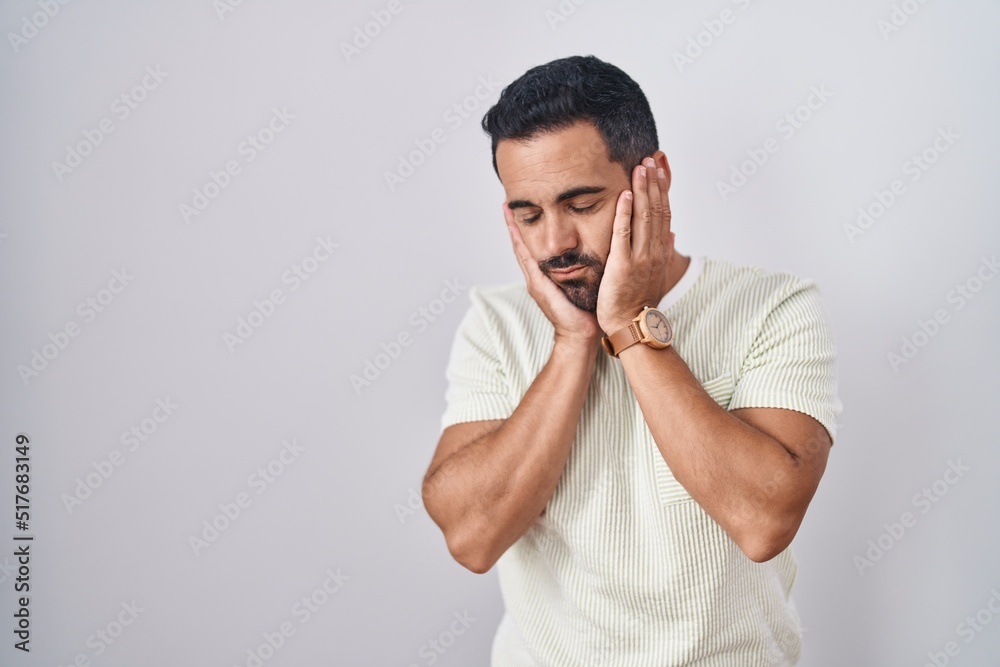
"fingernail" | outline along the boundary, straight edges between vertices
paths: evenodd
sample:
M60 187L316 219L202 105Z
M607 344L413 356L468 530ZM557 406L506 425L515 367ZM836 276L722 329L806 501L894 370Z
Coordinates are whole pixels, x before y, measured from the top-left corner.
M662 168L658 168L657 173L658 177L661 179L665 179L665 172Z
M631 191L626 191L624 196L626 200L631 200L633 196Z
M646 169L643 165L640 168L640 175L643 179L647 176Z

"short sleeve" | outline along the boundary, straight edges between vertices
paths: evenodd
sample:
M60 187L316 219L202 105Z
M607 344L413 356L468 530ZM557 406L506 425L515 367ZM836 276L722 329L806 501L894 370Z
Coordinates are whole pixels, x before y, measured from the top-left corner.
M501 358L497 326L479 291L473 286L469 293L472 304L460 323L453 342L445 374L447 379L446 408L441 420L441 431L455 423L509 418L515 408L508 387L507 376Z
M730 403L729 408L772 407L796 410L814 418L826 428L832 441L835 436L838 417L843 409L838 396L835 345L831 329L818 289L813 281L805 280L800 282L766 316L745 360Z

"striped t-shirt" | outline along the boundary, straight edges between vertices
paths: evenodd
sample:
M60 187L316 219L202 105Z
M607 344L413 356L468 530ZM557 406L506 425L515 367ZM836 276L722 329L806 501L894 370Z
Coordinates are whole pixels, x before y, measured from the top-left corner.
M620 362L601 350L565 469L545 512L496 562L505 611L492 644L491 667L628 667L707 666L730 667L794 665L800 656L801 626L790 593L798 568L790 548L765 563L753 563L675 479L653 440ZM777 407L800 411L814 417L833 435L842 406L837 396L833 337L815 282L704 257L692 257L689 268L658 305L674 326L674 347L710 396L724 408ZM554 328L522 284L470 288L471 305L458 328L446 372L448 383L442 429L456 423L509 417L552 353Z

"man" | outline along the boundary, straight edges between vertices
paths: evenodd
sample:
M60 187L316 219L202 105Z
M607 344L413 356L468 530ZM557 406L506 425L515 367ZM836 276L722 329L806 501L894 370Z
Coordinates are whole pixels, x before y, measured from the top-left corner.
M505 89L482 123L493 144L494 168L507 194L502 210L526 284L475 288L452 349L442 435L423 481L423 500L455 559L473 572L484 573L496 563L506 609L491 650L493 667L617 665L795 665L800 654L801 628L790 594L797 567L789 547L824 471L841 407L836 391L833 341L814 282L675 251L668 194L671 176L646 97L623 71L591 56L564 58L530 70Z

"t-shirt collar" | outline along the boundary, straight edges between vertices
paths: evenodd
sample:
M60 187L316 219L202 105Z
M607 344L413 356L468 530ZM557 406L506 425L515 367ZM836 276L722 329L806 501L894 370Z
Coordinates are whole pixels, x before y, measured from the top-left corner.
M705 260L705 256L691 256L689 265L679 280L661 300L658 306L659 310L664 311L674 305L692 286L703 271Z

